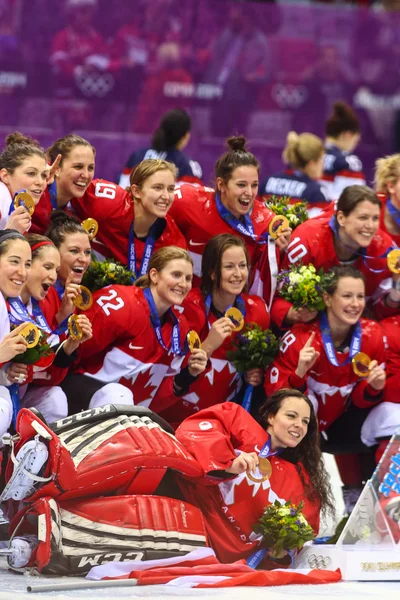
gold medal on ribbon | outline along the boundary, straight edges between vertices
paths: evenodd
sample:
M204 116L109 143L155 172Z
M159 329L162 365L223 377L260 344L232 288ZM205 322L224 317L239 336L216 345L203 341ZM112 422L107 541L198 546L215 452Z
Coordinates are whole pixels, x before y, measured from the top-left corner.
M93 303L93 299L92 295L90 291L87 287L80 285L80 294L73 300L73 304L78 308L84 311L89 309Z
M354 373L360 377L368 377L370 370L370 365L372 361L368 355L362 352L358 352L353 358L352 363Z
M289 227L289 222L287 218L285 216L281 215L276 215L272 220L269 225L269 232L270 236L274 239L277 239L282 230Z
M250 474L252 473L247 473L248 478L252 481L258 483L265 481L271 477L272 471L272 466L270 462L267 458L259 457L259 464L257 468L258 474L256 471L256 475Z
M26 192L19 192L14 198L13 204L15 209L19 207L19 206L23 206L30 216L34 213L35 207L34 201L30 194Z
M39 328L35 324L31 323L26 323L26 326L20 331L20 335L22 335L27 343L27 348L32 348L37 345L39 341L41 336L41 332Z
M74 314L69 317L68 322L68 329L70 336L73 340L78 341L83 338L83 331L78 321L78 316Z
M399 274L400 272L400 249L393 249L388 253L387 258L387 264L390 271L394 273Z
M201 341L199 336L196 331L192 330L190 330L187 335L187 340L189 348L191 352L195 349L197 348L201 348Z
M235 307L230 307L232 308L227 309L224 316L230 319L234 326L233 332L234 331L236 332L239 331L243 328L244 324L244 319L243 315L239 309Z
M84 220L81 224L82 226L88 234L90 241L96 237L99 228L98 223L95 219L91 218L89 218Z

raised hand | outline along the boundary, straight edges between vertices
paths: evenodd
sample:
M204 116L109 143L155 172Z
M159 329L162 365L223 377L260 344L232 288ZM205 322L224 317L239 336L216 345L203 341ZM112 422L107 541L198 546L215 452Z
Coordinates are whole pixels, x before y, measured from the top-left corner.
M202 347L207 353L210 357L212 353L222 345L226 338L230 337L233 331L234 325L229 317L222 317L214 322L210 329L209 333L206 339L202 344Z
M381 368L376 360L372 360L369 366L369 375L367 379L367 383L376 390L382 390L384 387L386 379L386 375L385 370Z
M189 373L194 377L199 375L206 369L208 358L206 351L202 348L195 348L191 351L188 363Z
M303 378L307 373L313 366L321 354L312 346L315 336L315 332L312 332L309 338L304 346L301 350L299 354L298 365L295 374L299 377Z
M258 456L255 452L249 453L241 452L241 454L234 459L231 466L224 470L228 473L235 474L240 474L244 472L250 472L255 471L259 463Z

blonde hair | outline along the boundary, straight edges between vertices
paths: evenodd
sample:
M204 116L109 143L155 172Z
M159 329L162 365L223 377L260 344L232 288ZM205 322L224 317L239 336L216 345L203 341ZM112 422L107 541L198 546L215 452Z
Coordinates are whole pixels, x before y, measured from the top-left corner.
M174 260L184 260L188 262L193 266L193 262L188 251L176 246L165 246L156 251L152 256L149 262L148 273L142 276L135 281L134 285L138 287L145 288L150 287L151 283L149 272L153 269L160 272L166 267L168 263Z
M377 193L388 193L387 184L391 183L395 184L400 177L400 154L398 153L376 160L375 165L375 172L374 185Z
M161 159L145 159L132 169L130 176L130 187L125 189L132 195L131 186L134 185L141 188L145 180L152 176L154 174L159 171L169 170L176 181L178 171L174 164Z
M290 131L287 136L285 149L284 150L282 156L284 162L300 169L304 169L310 161L316 160L320 158L324 151L324 148L322 139L311 133L303 133L299 135L295 131Z

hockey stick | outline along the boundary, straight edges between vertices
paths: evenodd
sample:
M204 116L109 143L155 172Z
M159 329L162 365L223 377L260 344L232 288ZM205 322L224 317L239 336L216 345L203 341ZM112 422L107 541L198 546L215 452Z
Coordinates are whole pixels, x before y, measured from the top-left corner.
M108 580L90 581L64 582L52 584L32 585L27 586L27 592L33 593L44 592L76 590L82 590L94 588L99 588L131 586L137 586L137 579L126 579L124 580Z

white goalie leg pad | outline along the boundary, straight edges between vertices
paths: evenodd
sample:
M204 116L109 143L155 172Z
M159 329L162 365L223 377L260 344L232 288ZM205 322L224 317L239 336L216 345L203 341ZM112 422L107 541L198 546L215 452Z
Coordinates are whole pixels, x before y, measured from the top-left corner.
M375 445L380 441L376 438L390 438L394 433L400 422L400 404L387 402L384 402L374 407L369 413L362 426L361 433L361 441L367 446L371 446Z

